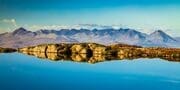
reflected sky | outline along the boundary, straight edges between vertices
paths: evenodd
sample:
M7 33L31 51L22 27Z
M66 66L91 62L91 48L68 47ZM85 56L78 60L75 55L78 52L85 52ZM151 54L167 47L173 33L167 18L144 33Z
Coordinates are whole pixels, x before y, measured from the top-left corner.
M76 62L68 61L59 61L55 62L47 59L40 59L35 57L22 54L18 53L13 53L9 54L0 54L0 90L11 89L68 89L66 90L74 89L95 89L93 90L102 89L146 89L150 90L152 89L175 90L180 89L180 62L171 62L160 59L143 59L125 60L121 60L109 61L93 64Z

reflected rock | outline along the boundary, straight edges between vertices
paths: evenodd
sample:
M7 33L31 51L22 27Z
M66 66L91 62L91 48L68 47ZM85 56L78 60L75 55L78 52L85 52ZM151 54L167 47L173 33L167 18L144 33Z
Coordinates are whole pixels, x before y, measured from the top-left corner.
M89 63L93 63L105 61L106 59L105 55L101 54L93 54L93 55L88 61Z
M55 52L53 53L46 53L48 59L52 60L56 60L54 61L61 59L58 55L59 54Z
M72 60L78 62L84 62L89 60L89 58L87 54L72 54L71 57Z
M88 53L89 50L88 45L82 44L76 44L78 45L73 45L71 48L72 53L74 53L78 54L79 53L84 54Z

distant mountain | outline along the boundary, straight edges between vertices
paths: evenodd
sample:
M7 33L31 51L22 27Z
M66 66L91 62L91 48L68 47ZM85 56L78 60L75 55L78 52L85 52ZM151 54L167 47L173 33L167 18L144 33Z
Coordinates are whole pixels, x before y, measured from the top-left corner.
M160 30L158 30L152 33L148 36L147 35L147 40L152 41L154 43L172 43L176 42L176 40L168 35L162 31Z
M15 30L16 31L13 31L12 35L23 35L29 33L31 31L28 31L25 29L21 27L20 28Z
M180 37L175 37L176 40L180 42Z
M179 45L178 46L178 41L167 34L161 30L156 30L156 31L152 33L146 37L146 41L144 43L145 46L156 46L171 47L178 47Z
M108 44L121 43L135 45L139 45L147 47L157 46L166 47L180 47L180 41L177 40L177 38L173 38L162 31L160 30L158 30L150 34L150 35L143 33L137 31L132 29L124 29L122 28L116 29L108 27L106 27L99 29L95 28L91 30L89 29L82 29L84 28L78 29L70 29L50 30L46 30L46 29L35 31L36 32L29 31L21 27L12 32L0 34L0 47L18 48L22 47L29 46L46 43L65 43L84 42L93 42L107 45ZM94 25L97 27L99 26Z

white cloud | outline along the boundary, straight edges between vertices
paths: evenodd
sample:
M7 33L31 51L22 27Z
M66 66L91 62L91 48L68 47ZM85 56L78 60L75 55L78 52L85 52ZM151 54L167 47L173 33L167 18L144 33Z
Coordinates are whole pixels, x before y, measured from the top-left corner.
M79 24L75 25L31 25L33 26L26 25L24 26L31 30L47 29L50 30L55 29L53 30L67 29L87 29L92 30L96 28L97 29L104 29L111 28L118 29L121 27L113 25L113 26L98 25L94 24L93 24Z
M10 24L16 27L17 27L16 20L14 19L4 19L0 21L0 22Z
M31 25L25 25L25 27L27 27L29 29L34 31L35 30L46 29L50 30L54 29L54 30L67 29L71 29L75 27L71 26L59 25L35 25L29 26Z

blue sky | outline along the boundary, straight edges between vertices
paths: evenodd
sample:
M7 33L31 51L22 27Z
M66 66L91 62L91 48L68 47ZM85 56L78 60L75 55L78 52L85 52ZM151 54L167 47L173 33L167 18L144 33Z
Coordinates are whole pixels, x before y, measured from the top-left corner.
M68 25L81 24L89 24L112 25L119 25L123 27L127 27L137 29L143 32L148 33L152 32L157 29L162 29L169 34L175 36L180 36L180 0L0 0L0 32L14 31L14 29L22 26L30 30L35 30L40 28L44 26Z

